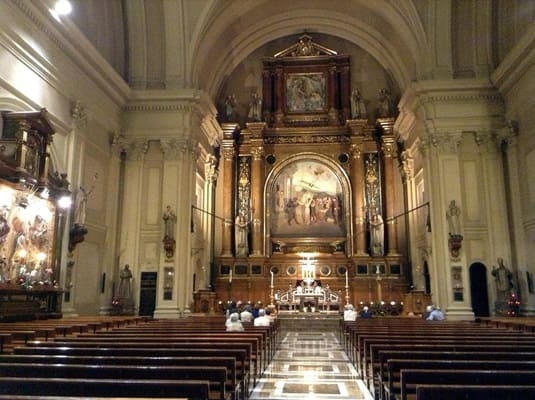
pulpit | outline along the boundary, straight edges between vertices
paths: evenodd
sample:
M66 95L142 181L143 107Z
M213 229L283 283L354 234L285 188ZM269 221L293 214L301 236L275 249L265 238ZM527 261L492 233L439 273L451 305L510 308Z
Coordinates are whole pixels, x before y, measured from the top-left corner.
M423 291L411 291L411 292L403 294L403 311L405 315L414 314L414 315L421 314L425 313L426 306L432 304L431 294L427 294Z
M197 313L215 314L216 312L215 303L216 305L216 293L208 289L200 289L194 293L194 312Z

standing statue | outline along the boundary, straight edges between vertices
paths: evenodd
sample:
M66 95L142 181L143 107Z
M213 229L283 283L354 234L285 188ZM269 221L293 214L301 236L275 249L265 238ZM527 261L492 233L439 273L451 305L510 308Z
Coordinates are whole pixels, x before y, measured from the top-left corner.
M171 208L168 204L162 218L164 221L164 237L170 238L174 238L174 229L177 218L175 214Z
M240 212L235 221L235 236L236 256L247 256L249 251L248 246L248 222L243 212Z
M119 299L124 300L129 300L132 298L131 285L132 274L130 268L128 264L126 264L123 269L120 273L120 282L118 290L118 295Z
M351 96L351 119L367 119L367 113L366 109L365 104L358 89L353 89Z
M257 121L261 121L261 116L262 100L259 95L255 92L251 94L251 98L250 105L248 116L249 120L259 122Z
M510 270L505 267L503 259L500 256L497 260L498 267L494 266L492 272L492 274L495 278L497 294L497 302L507 302L512 288L513 288L512 278L512 274Z
M227 122L230 122L236 119L236 106L237 104L236 99L234 94L229 94L225 99L225 117Z
M393 116L393 103L391 94L388 89L382 88L379 93L379 109L378 116L381 118L387 118Z
M370 221L370 225L371 253L372 256L384 256L384 223L381 214L373 214Z
M446 213L448 224L449 233L450 237L461 236L460 219L461 210L456 204L455 200L451 200L449 206L448 210Z
M88 199L92 192L95 186L94 183L98 178L98 173L95 173L93 180L93 184L88 190L82 186L80 186L76 197L77 205L75 215L75 224L81 225L85 225L86 219L87 205Z

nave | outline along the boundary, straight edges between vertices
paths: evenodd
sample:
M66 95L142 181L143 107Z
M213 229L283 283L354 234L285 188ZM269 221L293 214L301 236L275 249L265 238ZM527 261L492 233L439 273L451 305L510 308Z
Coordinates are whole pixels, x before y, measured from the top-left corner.
M348 358L340 344L337 332L331 331L301 330L297 331L287 331L283 337L271 363L250 396L250 400L267 399L275 400L280 399L341 399L372 400L373 398Z

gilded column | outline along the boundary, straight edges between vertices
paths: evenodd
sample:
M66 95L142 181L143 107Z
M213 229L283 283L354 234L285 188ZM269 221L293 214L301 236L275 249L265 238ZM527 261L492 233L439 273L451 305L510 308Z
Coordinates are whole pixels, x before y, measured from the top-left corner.
M222 233L222 256L232 256L232 233L233 223L234 195L235 158L236 152L233 136L234 132L237 127L237 124L223 124L224 137L221 152L223 159L223 217L224 217Z
M386 209L386 226L388 241L388 248L386 252L389 255L398 254L398 246L395 213L394 205L395 203L394 176L394 171L395 167L393 158L395 144L393 138L383 138L383 142L382 149L384 158L385 174L385 187Z
M384 181L385 185L384 189L386 208L386 217L385 222L386 234L388 238L388 249L386 249L386 254L391 255L398 254L398 250L395 211L395 202L396 204L394 185L394 176L395 168L394 161L395 143L393 135L393 118L386 118L378 120L383 129L382 144L382 153L384 161Z
M352 187L352 201L354 221L353 222L353 246L356 255L367 255L366 248L366 241L365 232L366 230L364 212L364 173L362 155L363 138L363 130L366 125L366 120L355 120L348 123L352 133L350 149L350 157L351 163L350 176Z
M262 241L263 223L262 219L263 211L263 198L262 194L263 190L263 150L261 139L257 145L253 139L253 146L251 150L252 155L251 176L252 174L251 184L252 188L251 191L252 201L251 205L252 217L252 255L262 255Z
M259 256L263 254L263 221L264 209L263 205L264 171L264 162L263 164L264 152L262 134L264 128L266 124L263 122L248 123L247 127L250 131L252 136L251 141L251 153L252 157L251 170L251 194L252 240L251 255L255 256Z
M276 68L275 75L275 81L274 85L275 93L275 103L274 105L275 111L274 120L275 118L274 125L277 126L282 126L283 122L282 119L284 114L282 109L283 89L283 70L280 66Z

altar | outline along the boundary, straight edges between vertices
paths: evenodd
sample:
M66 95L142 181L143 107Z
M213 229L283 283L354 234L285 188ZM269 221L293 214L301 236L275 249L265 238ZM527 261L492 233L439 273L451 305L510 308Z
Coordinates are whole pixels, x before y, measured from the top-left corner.
M323 305L325 297L325 293L323 291L318 293L312 291L308 292L294 293L295 298L299 301L299 311L305 311L305 307L307 307L310 302L312 305L310 306L312 311L319 310L320 299Z

